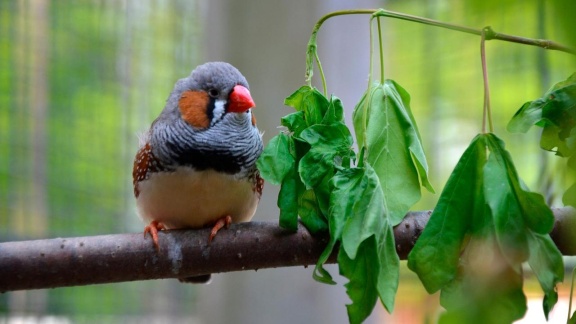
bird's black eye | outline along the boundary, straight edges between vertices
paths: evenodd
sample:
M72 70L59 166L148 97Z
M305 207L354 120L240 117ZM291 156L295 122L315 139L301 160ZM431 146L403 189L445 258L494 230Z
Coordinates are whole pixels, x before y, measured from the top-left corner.
M218 97L220 93L217 89L209 89L208 92L209 95L214 98Z

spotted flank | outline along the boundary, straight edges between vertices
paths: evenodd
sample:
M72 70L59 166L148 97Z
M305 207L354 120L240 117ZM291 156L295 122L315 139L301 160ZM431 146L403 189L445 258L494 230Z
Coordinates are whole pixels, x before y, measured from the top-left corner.
M261 178L259 170L255 169L253 174L251 174L250 178L251 178L254 185L253 190L255 192L258 194L258 198L261 198L263 192L264 186L264 180L265 179Z
M134 161L133 172L133 184L134 194L137 199L140 193L138 186L139 182L147 179L153 173L161 171L162 168L153 154L149 143L147 143L142 147L141 147L136 156Z

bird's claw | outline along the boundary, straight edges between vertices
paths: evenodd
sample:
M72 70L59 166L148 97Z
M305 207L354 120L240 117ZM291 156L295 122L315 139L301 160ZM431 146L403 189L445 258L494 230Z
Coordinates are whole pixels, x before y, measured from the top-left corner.
M208 243L212 243L211 242L216 235L219 230L224 227L228 228L232 222L232 219L230 215L221 218L217 220L211 231L209 238Z
M164 224L161 223L157 221L152 221L151 223L144 228L144 237L145 239L148 232L151 236L153 241L154 246L157 251L159 251L159 246L158 231L166 229L164 225Z

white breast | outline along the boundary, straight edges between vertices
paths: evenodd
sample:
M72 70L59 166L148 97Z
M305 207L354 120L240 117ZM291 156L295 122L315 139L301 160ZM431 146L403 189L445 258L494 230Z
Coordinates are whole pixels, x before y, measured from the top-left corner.
M248 179L237 179L233 176L217 172L212 170L198 171L188 167L179 167L173 172L161 172L152 174L147 180L142 181L138 184L140 193L137 199L137 207L141 218L147 223L154 220L162 223L168 228L198 228L213 224L218 219L228 215L232 217L233 222L242 222L249 221L254 215L260 196L255 192L253 183Z

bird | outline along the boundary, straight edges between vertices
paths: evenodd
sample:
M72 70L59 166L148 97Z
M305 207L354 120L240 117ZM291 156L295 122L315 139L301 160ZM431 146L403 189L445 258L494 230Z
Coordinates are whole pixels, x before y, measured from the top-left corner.
M231 64L223 62L208 62L196 67L189 76L177 81L160 114L152 123L149 129L140 138L140 146L135 157L133 167L133 189L139 216L147 224L144 230L144 237L150 234L154 247L159 250L158 231L166 229L197 228L212 227L208 240L209 245L220 229L233 223L251 221L262 194L264 183L256 166L256 162L263 149L262 135L258 129L253 111L255 107L246 78ZM180 280L190 282L204 282L210 280L210 275L206 275Z

